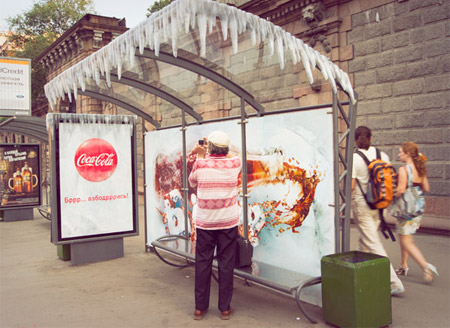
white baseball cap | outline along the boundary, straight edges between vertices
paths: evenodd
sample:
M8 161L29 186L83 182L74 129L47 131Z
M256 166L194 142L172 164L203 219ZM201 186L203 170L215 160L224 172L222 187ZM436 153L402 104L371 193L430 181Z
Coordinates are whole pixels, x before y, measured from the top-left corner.
M224 132L219 130L211 133L208 137L208 142L210 142L216 146L219 147L224 148L229 146L230 142L229 136Z

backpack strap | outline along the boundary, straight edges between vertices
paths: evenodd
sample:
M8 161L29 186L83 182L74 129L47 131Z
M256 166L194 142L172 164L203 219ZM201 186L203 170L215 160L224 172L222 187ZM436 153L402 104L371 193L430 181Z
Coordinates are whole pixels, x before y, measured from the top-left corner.
M370 162L366 156L359 150L358 149L355 153L362 157L362 158L365 162L367 166L371 163Z
M367 166L370 164L370 163L367 157L366 157L359 149L354 152L359 155L365 162ZM363 190L361 185L358 179L357 178L355 179L363 196L364 196L364 198L367 202L367 197Z
M393 242L397 241L396 240L395 236L393 235L392 231L385 221L383 213L383 209L378 209L380 221L380 230L384 237L387 239L390 237Z
M376 159L381 159L381 153L379 149L377 147L376 149Z
M407 173L407 188L411 188L413 184L412 180L413 178L413 173L411 167L409 165L405 165Z

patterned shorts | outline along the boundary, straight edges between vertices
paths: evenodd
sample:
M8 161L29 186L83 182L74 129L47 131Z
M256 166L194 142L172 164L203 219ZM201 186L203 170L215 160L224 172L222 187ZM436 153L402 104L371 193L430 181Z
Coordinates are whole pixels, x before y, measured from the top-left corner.
M396 230L398 234L403 235L411 235L415 234L418 229L419 229L421 221L424 215L420 215L410 220L397 219Z

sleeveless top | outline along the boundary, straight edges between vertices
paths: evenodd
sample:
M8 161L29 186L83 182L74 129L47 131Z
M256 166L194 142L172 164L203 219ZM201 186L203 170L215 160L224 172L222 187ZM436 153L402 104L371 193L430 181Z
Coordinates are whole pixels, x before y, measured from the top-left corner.
M421 188L423 184L421 183L413 183L413 174L412 169L409 165L405 165L405 167L407 171L408 179L407 184L407 188L415 188L419 194L419 198L417 202L417 208L422 214L424 211L425 203L423 193Z

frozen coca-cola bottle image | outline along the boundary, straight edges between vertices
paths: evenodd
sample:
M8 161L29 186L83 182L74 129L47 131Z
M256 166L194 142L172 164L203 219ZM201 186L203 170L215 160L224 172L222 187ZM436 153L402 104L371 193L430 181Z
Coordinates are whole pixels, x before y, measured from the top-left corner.
M26 192L31 192L33 188L32 183L32 175L31 168L28 167L28 163L26 161L25 163L21 173L23 181L23 191Z

